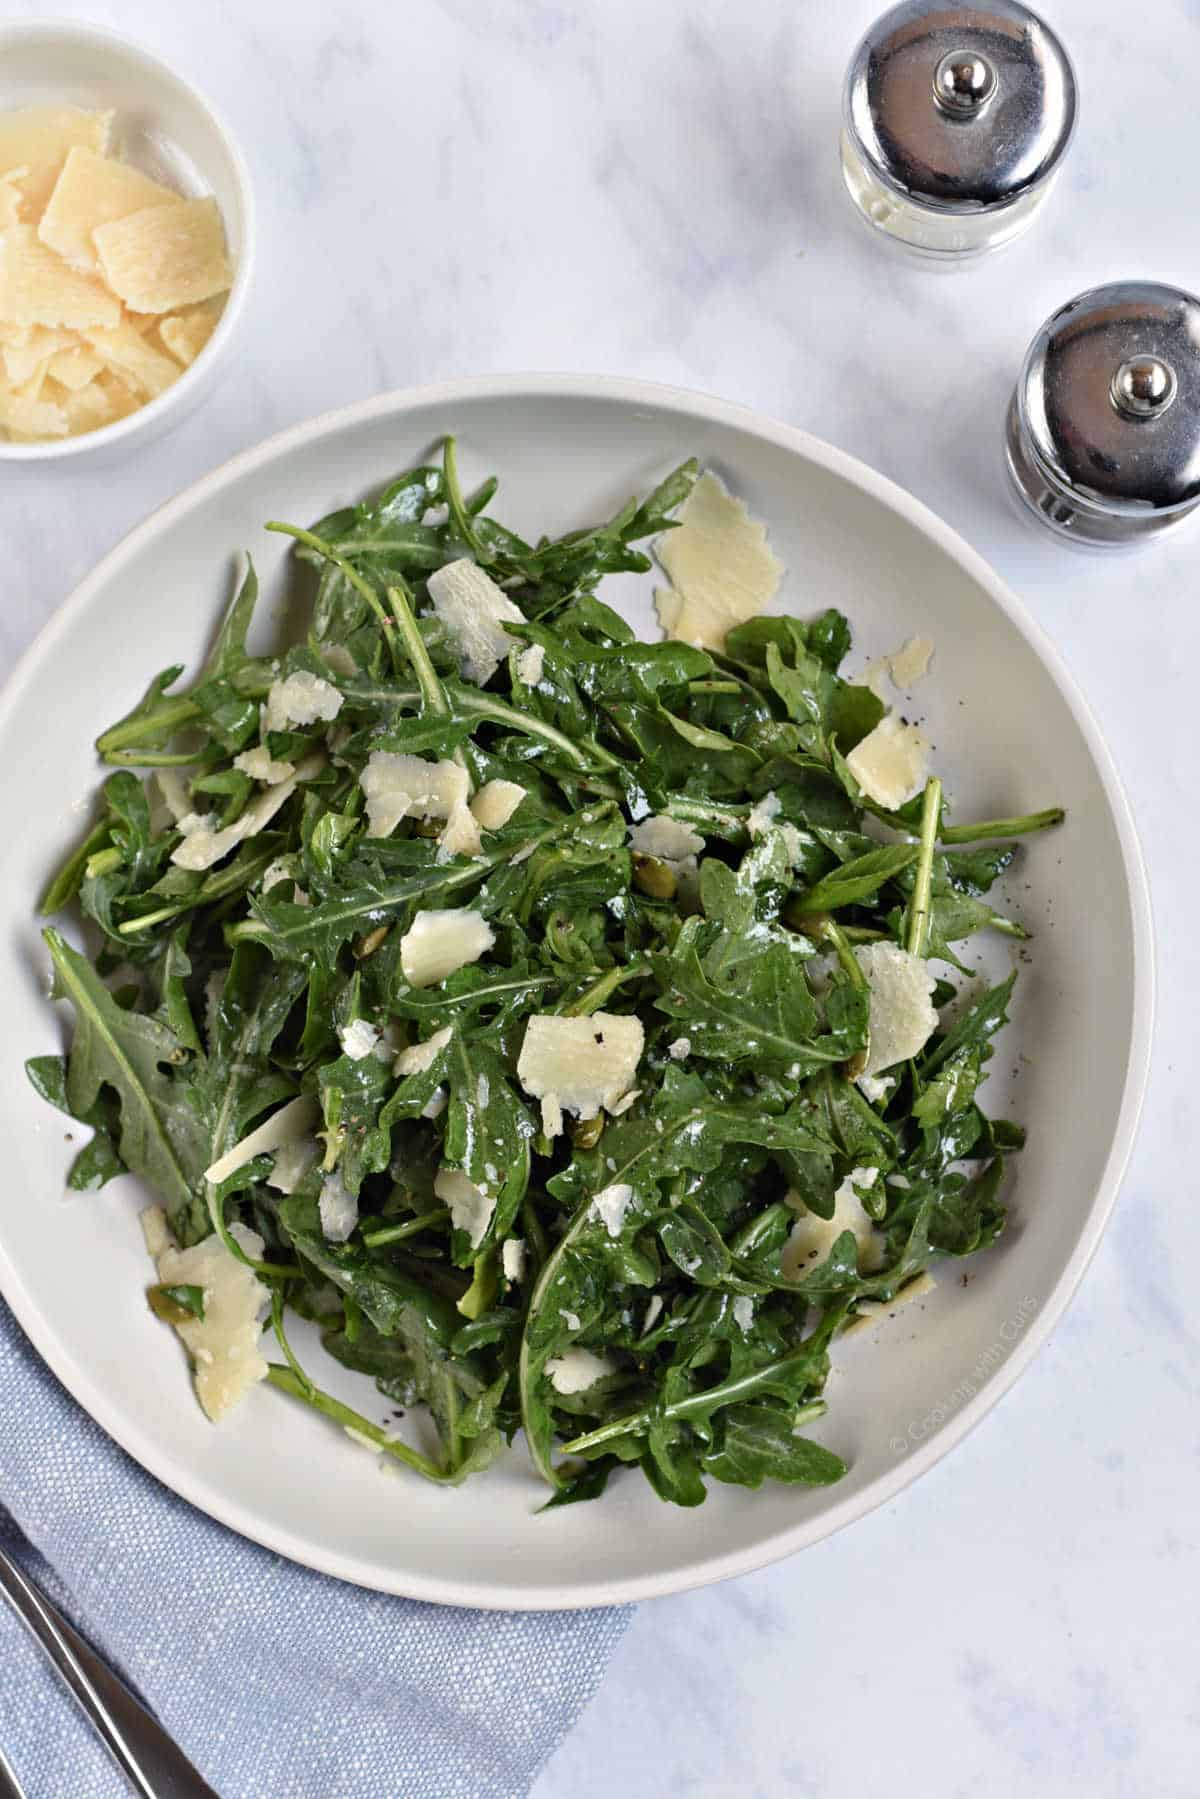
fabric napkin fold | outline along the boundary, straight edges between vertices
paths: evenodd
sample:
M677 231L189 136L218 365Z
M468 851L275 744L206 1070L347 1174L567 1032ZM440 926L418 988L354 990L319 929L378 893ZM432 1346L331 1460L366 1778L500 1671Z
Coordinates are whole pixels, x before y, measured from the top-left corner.
M631 1615L630 1608L526 1614L455 1610L373 1594L303 1569L235 1535L171 1493L125 1454L75 1403L42 1361L0 1299L0 1541L151 1706L223 1799L518 1799L590 1698ZM0 1742L32 1799L123 1799L130 1790L9 1610L0 1602Z

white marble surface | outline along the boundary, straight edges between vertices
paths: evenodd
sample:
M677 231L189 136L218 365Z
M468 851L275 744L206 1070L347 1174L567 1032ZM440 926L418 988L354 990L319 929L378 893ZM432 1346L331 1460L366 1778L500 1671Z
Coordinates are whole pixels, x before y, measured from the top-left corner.
M1010 512L999 474L1001 413L1025 342L1052 307L1090 283L1132 273L1200 286L1195 200L1200 6L1168 0L1134 12L1119 0L1056 0L1052 17L1077 59L1083 123L1062 188L1030 237L1000 257L953 277L913 269L873 245L842 200L835 153L839 75L874 0L671 4L624 0L93 0L86 13L139 37L206 86L243 138L259 188L261 273L229 381L177 434L115 470L5 470L0 480L0 647L7 663L95 559L151 508L230 453L303 416L392 386L486 370L578 368L637 374L715 391L803 425L875 463L951 520L1014 583L1064 650L1109 736L1134 800L1152 873L1163 982L1154 1080L1139 1147L1114 1223L1070 1315L1028 1376L963 1447L898 1502L792 1562L727 1586L642 1608L598 1698L536 1787L537 1796L910 1793L941 1799L1075 1795L1191 1799L1200 1785L1196 1628L1200 1486L1197 1331L1190 1291L1200 1246L1197 1119L1190 1076L1200 972L1196 925L1195 714L1200 528L1133 558L1087 559L1037 537Z

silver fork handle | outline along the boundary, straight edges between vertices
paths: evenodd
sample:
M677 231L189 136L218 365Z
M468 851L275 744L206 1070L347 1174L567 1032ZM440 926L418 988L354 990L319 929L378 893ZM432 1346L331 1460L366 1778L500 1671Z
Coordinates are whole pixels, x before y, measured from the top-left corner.
M220 1799L166 1732L6 1553L0 1548L0 1592L40 1646L141 1799Z
M0 1799L29 1799L24 1789L21 1785L10 1762L0 1747Z

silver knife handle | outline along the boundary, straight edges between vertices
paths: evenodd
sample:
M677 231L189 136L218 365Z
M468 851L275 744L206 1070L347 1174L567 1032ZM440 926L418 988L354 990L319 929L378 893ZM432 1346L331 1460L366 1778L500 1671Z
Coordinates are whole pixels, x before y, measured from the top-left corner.
M220 1799L161 1726L5 1552L0 1549L0 1593L35 1638L141 1799Z

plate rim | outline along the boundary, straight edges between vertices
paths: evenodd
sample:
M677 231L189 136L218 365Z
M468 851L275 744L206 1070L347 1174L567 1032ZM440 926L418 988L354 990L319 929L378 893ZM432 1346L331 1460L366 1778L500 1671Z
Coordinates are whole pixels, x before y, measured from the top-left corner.
M636 378L563 372L515 373L463 377L394 390L302 420L233 455L154 509L118 541L82 579L29 644L0 691L0 727L94 595L149 541L202 500L294 448L375 418L492 398L620 401L745 431L840 477L909 523L981 586L1045 667L1076 722L1097 772L1116 828L1130 901L1133 947L1133 997L1130 1046L1113 1140L1078 1241L1054 1285L1011 1353L960 1411L859 1494L751 1546L708 1555L684 1567L621 1579L589 1579L571 1587L474 1583L387 1569L351 1552L324 1552L210 1487L200 1471L181 1470L77 1361L23 1283L0 1238L0 1290L32 1347L85 1412L129 1455L172 1492L236 1533L317 1572L389 1595L486 1611L587 1609L663 1597L753 1572L825 1539L895 1498L949 1454L1008 1392L1050 1337L1071 1302L1107 1226L1134 1147L1149 1077L1156 996L1153 922L1148 877L1133 817L1114 759L1088 703L1056 646L1007 583L951 526L891 478L809 432L754 409L698 390Z

